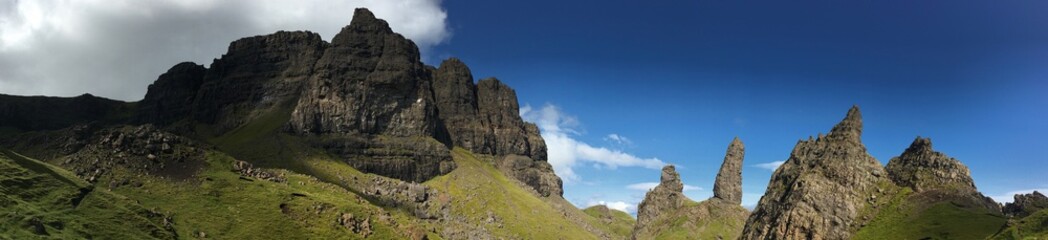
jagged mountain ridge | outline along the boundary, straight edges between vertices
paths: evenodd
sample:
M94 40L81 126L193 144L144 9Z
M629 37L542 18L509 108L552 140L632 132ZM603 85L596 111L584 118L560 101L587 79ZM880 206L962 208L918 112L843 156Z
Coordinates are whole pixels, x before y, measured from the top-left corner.
M833 127L829 134L799 141L787 161L774 172L765 194L747 221L742 239L870 239L895 238L899 239L950 238L986 238L1000 229L1004 219L997 204L977 191L966 167L958 161L932 149L930 139L918 137L900 156L892 159L886 167L869 155L861 141L862 127L861 111L854 105L842 121Z
M206 183L229 175L214 173L229 169L224 151L238 159L231 168L245 181L275 181L278 185L293 180L284 174L297 174L269 167L294 169L353 192L358 204L383 210L368 210L364 216L340 215L338 223L367 238L360 225L371 221L371 227L408 224L412 229L395 238L434 238L432 233L453 238L536 236L615 239L622 238L561 198L561 182L546 161L546 148L536 126L521 120L514 90L493 77L474 82L467 66L458 59L449 59L439 68L421 64L415 44L388 29L388 25L365 9L357 9L351 23L329 44L313 32L281 32L237 40L230 44L229 51L207 68L194 63L179 63L156 79L141 102L127 103L88 96L87 100L104 102L102 115L52 121L45 115L26 115L14 110L0 118L11 131L0 132L0 146L17 150L77 172L80 178L131 195L181 214L179 233L206 234L186 227L211 222L195 206L183 211L184 203L153 199L148 192L171 188L183 190L155 194L164 198L182 198L198 187L215 193L212 200L225 201L225 194L252 195L232 190L245 186L209 188ZM543 221L559 224L539 234L527 233L524 219L538 219L536 215L548 216ZM477 189L461 191L461 187L477 187L461 174L483 174L476 181L500 184L484 187L486 196L475 197ZM245 216L245 220L268 221L274 209L289 215L298 211L264 207L258 215ZM81 99L55 98L61 111L84 106ZM472 164L460 173L440 180L441 185L422 185L439 176L451 175L462 160ZM485 208L490 218L509 218L504 224L491 225L473 215ZM318 237L333 233L324 224L306 228ZM25 119L54 122L46 127L16 125L7 122L32 122ZM37 98L0 103L14 106L5 109L22 109ZM238 231L258 226L228 225L236 230L218 236L250 236ZM472 206L495 198L504 199L507 209L494 205ZM284 201L291 208L298 206L278 197L251 196L262 202ZM531 207L527 215L508 211L523 206ZM451 154L456 146L467 148L466 152ZM331 196L343 193L325 191L317 194ZM390 221L389 212L403 212ZM316 213L326 219L331 212ZM297 199L309 192L292 194ZM288 162L273 165L272 160ZM382 224L372 222L380 216Z

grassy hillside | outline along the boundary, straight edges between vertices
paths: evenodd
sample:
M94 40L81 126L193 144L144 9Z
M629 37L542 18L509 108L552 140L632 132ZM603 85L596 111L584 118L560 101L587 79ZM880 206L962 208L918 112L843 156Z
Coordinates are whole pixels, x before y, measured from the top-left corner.
M857 232L854 239L984 239L998 231L1005 223L1006 219L998 213L993 213L986 209L975 207L969 207L949 201L925 202L922 197L915 196L909 188L904 188L893 197L871 222Z
M97 189L66 171L39 161L6 151L0 151L0 239L33 239L42 238L65 239L173 239L177 237L170 228L169 221L164 215L145 208L127 198L102 189Z
M458 168L449 174L427 181L425 185L438 189L445 195L440 196L451 203L450 212L457 217L453 222L461 221L478 225L495 237L534 239L596 239L594 235L560 216L554 208L520 187L488 163L480 161L469 151L456 147L452 153ZM456 227L454 224L444 227Z
M1031 215L1021 219L1014 219L1009 222L1008 226L999 233L995 235L992 239L1009 240L1019 240L1036 239L1034 240L1048 239L1048 209L1044 209Z
M205 236L222 239L254 239L261 238L284 239L359 239L364 237L382 239L418 239L427 234L412 221L406 220L404 216L390 213L369 203L359 196L340 187L320 181L313 177L284 170L271 170L274 174L285 177L287 182L276 182L243 176L230 170L235 160L221 153L213 152L208 155L208 167L193 179L181 181L147 176L137 176L135 180L145 183L138 187L130 186L120 187L115 191L141 201L142 205L156 208L174 216L175 225L180 236Z
M605 225L615 234L623 236L630 236L636 221L632 216L625 212L609 209L605 206L598 205L587 208L583 210L586 214L599 220L601 224Z

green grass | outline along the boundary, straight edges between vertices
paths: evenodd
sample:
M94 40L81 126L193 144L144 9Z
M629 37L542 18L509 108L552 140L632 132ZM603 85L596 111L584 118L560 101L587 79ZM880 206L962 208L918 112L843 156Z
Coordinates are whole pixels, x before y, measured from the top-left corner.
M603 208L596 206L583 209L583 212L590 216L599 220L599 224L607 226L607 227L611 232L620 236L630 236L636 221L632 216L625 212L612 209ZM607 209L607 212L603 211Z
M1004 217L986 210L973 207L963 207L948 201L932 203L924 203L916 202L914 195L909 188L903 188L900 192L890 199L871 221L856 233L854 239L984 239L998 231L1006 221Z
M421 227L410 221L399 221L393 216L386 217L386 211L372 205L357 195L338 186L326 183L312 177L283 170L275 171L287 178L287 182L281 183L249 178L245 180L230 170L234 159L223 154L212 151L208 156L210 166L200 173L195 180L179 181L146 176L138 178L146 182L142 187L120 187L116 191L141 201L142 205L156 208L174 216L176 228L180 236L197 236L201 231L210 237L222 239L256 239L260 238L277 239L358 239L364 236L337 224L338 217L343 213L350 213L359 218L369 218L373 233L368 237L382 239L405 239L426 234Z
M1044 209L1021 219L1014 219L1009 222L1009 226L993 237L992 239L1011 240L1041 240L1048 239L1048 209Z
M126 198L103 189L92 189L90 185L66 171L39 161L7 151L0 151L0 239L87 239L91 238L104 239L173 239L176 235L163 226L163 216L154 213ZM43 233L37 231L37 227L42 227Z
M560 216L559 212L547 203L522 188L488 163L480 161L470 152L461 148L455 148L452 152L454 160L458 165L457 169L446 175L437 177L423 184L440 190L443 195L437 197L451 203L451 212L455 215L464 217L468 224L482 227L497 238L552 239L596 239L594 235ZM491 223L485 222L489 212L500 220Z

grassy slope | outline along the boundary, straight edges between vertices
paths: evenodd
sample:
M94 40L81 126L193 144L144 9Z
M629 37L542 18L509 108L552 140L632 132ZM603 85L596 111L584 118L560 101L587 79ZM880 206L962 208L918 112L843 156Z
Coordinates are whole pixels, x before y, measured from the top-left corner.
M123 196L96 189L87 194L76 207L73 203L75 198L81 193L81 189L89 189L90 185L64 170L11 152L1 151L0 156L0 213L0 239L29 239L40 238L73 239L95 238L102 239L148 239L152 238L173 239L174 235L163 227L163 216L155 214ZM36 226L42 226L45 234L37 234ZM34 225L32 219L36 219L43 224Z
M1044 209L1024 218L1010 221L1009 226L993 237L993 239L1010 240L1027 240L1025 239L1037 240L1048 239L1048 209Z
M209 166L194 179L186 181L176 181L148 176L138 176L145 183L142 187L120 187L117 191L133 198L141 200L142 205L155 207L164 212L170 212L175 218L176 228L181 236L197 236L202 231L210 237L226 239L253 239L257 238L290 239L318 238L323 239L358 239L364 236L336 223L341 213L349 213L358 218L368 218L373 232L369 238L388 239L401 239L410 238L409 234L416 233L397 229L420 229L409 221L397 221L398 216L388 215L383 209L373 206L355 194L337 186L322 182L312 177L283 170L276 171L288 178L286 184L255 179L246 180L230 170L234 159L223 154L214 152L209 154Z
M595 239L594 235L561 217L555 209L537 197L521 188L496 169L491 164L480 161L468 151L460 148L454 148L452 155L459 168L448 174L435 178L424 184L440 190L451 203L452 214L466 217L466 221L473 221L497 237L518 237L528 239ZM484 223L490 213L499 219L492 223Z
M921 203L914 201L913 194L909 188L902 188L868 224L857 232L854 239L983 239L998 231L1005 222L1005 218L983 209L973 208L966 208L949 202Z
M600 219L602 224L608 226L612 233L622 236L630 236L636 221L632 216L625 212L612 209L605 213L601 208L594 206L583 210L586 214L596 219ZM602 219L608 219L611 221L605 221Z

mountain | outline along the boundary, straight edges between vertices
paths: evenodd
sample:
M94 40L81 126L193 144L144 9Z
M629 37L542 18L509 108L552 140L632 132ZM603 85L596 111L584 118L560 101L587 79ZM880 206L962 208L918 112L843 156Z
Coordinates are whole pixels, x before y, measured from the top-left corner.
M930 139L918 137L900 156L891 159L886 167L870 156L861 141L862 121L860 109L856 106L850 109L844 119L827 134L799 142L786 162L774 172L765 194L748 220L741 239L981 239L989 237L1001 229L1006 220L998 204L977 191L968 168L959 161L933 149Z
M714 196L704 201L696 202L687 198L683 193L683 185L673 165L663 167L659 185L648 192L638 208L637 220L632 233L631 239L737 239L742 231L749 212L741 206L741 168L744 156L744 144L736 137L728 146L724 161L715 181Z
M311 31L281 32L236 40L209 67L189 62L176 64L149 86L143 101L127 103L88 95L71 98L0 96L0 147L41 160L33 167L13 166L18 169L68 171L57 180L45 171L20 182L54 182L54 194L92 190L87 196L106 196L107 209L128 209L97 213L71 206L49 207L37 217L13 219L2 228L12 236L64 236L74 238L256 238L303 239L321 238L428 239L524 238L529 239L624 239L627 234L563 200L562 184L547 161L545 142L534 124L521 120L515 91L494 77L475 81L464 62L451 58L435 67L421 63L417 47L366 9L357 9L350 23L328 43ZM7 188L3 216L51 205L58 196L32 197L47 189L32 187ZM122 222L100 218L115 215L126 216L143 215L141 222ZM3 177L22 179L14 170L2 172Z

